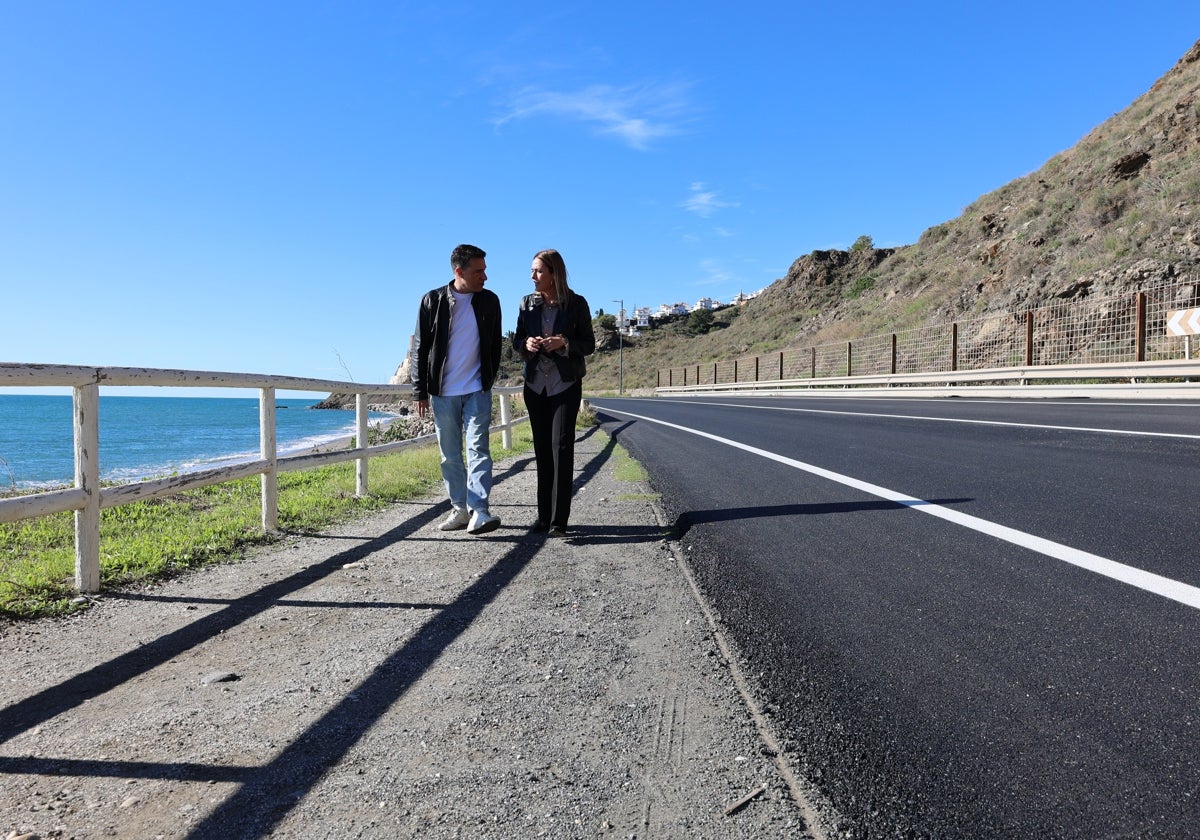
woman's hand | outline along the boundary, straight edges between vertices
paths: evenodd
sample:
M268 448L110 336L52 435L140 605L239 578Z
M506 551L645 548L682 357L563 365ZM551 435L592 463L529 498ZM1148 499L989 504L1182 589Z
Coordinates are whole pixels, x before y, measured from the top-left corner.
M548 352L565 351L568 346L567 340L561 335L541 337L532 336L527 337L525 345L527 352L534 354L541 352Z

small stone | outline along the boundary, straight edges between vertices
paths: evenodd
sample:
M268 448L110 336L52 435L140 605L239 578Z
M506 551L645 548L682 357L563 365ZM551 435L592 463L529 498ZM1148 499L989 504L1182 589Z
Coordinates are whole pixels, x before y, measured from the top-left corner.
M134 796L130 796L121 803L119 807L122 809L127 809L138 805L141 801L139 797Z
M201 684L206 686L218 683L237 681L241 679L240 675L233 672L223 671L208 674L201 678Z

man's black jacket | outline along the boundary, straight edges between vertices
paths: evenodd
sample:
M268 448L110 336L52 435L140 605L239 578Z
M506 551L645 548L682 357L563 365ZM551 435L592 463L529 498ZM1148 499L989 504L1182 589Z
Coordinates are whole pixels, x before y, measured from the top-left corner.
M414 400L423 401L431 395L440 395L442 375L446 362L450 330L451 307L455 306L450 284L429 291L421 300L416 331L416 357L411 373L414 390ZM473 294L471 303L478 327L482 390L486 391L492 388L499 369L502 343L500 300L494 293L485 289Z

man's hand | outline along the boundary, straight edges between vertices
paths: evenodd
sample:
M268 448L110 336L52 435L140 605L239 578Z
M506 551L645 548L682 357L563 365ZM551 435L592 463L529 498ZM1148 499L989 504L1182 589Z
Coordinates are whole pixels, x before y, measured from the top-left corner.
M416 407L418 418L423 419L427 414L429 406L429 402L427 398L426 400L415 400L414 403Z

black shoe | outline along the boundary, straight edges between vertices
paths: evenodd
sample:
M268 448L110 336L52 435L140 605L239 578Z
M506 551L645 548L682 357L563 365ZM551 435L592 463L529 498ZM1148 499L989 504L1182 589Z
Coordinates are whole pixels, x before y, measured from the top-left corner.
M530 532L535 533L547 533L550 529L550 525L538 519L530 528Z
M565 526L560 526L556 525L549 528L549 536L553 538L563 538L567 536L567 530Z

